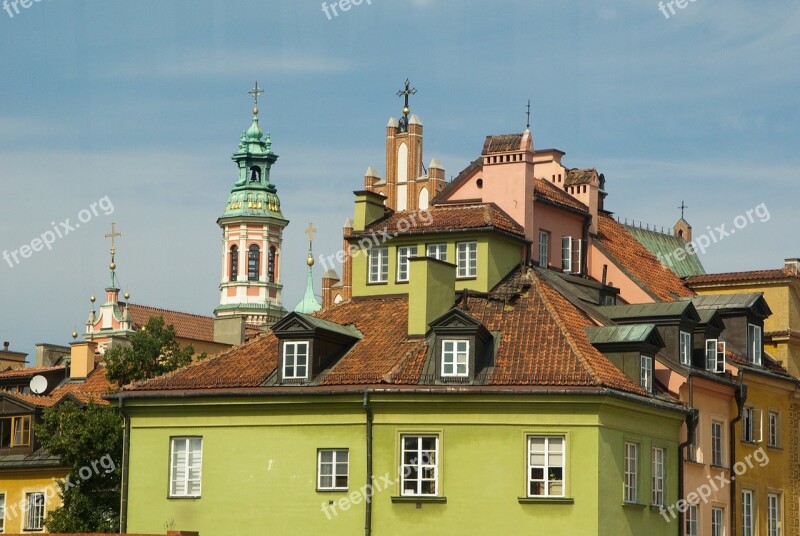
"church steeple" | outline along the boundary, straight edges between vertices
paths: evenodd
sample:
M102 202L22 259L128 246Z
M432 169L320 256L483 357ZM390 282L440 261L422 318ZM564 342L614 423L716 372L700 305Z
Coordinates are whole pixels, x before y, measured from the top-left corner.
M238 147L231 159L237 164L237 179L233 185L223 215L216 221L223 231L222 272L220 306L214 311L217 317L244 317L247 323L260 325L271 324L284 316L286 312L281 303L280 260L283 230L290 223L283 216L276 186L271 182L271 169L279 157L272 150L272 144L269 132L265 134L260 125L258 99L265 92L257 83L249 93L254 99L253 114L250 127L241 134Z
M315 263L312 250L313 242L313 236L316 231L313 223L309 223L309 227L305 231L309 238L309 250L307 260L308 272L306 290L303 298L299 304L295 307L294 311L303 314L311 314L320 310L321 306L317 300L314 293L313 282L313 265Z

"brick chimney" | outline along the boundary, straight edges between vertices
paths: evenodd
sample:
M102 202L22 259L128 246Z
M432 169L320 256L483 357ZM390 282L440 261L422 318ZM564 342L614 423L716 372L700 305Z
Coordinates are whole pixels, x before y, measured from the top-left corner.
M800 258L789 258L785 260L785 270L795 277L800 276Z

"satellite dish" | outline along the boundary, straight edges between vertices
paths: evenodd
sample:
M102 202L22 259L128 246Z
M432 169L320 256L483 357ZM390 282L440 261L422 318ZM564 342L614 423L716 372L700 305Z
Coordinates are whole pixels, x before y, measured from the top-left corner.
M41 375L37 375L32 378L30 382L30 389L33 393L38 395L44 393L48 387L48 383L47 378Z

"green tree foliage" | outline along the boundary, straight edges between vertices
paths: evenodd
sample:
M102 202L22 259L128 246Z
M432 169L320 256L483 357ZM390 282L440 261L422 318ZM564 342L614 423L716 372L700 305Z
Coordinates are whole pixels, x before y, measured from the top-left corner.
M115 406L95 404L92 400L84 408L67 399L56 407L46 409L41 423L35 425L34 432L42 447L50 453L59 457L64 466L73 467L66 479L56 483L64 505L49 513L46 522L47 529L51 532L73 533L90 532L117 532L119 526L121 467L123 444L123 417Z
M129 336L130 347L115 347L106 352L104 358L107 370L107 378L121 386L137 381L149 379L166 373L191 363L194 350L191 344L181 349L176 340L176 330L171 324L166 326L163 317L151 317L144 329L134 333Z

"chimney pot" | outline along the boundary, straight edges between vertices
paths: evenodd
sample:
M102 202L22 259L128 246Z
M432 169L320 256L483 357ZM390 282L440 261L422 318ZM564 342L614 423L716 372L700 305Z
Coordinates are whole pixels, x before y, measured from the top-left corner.
M11 342L5 341L3 344L3 348L5 352L7 352L9 351L10 343Z
M795 276L800 275L800 258L789 258L785 260L785 269L790 273Z

